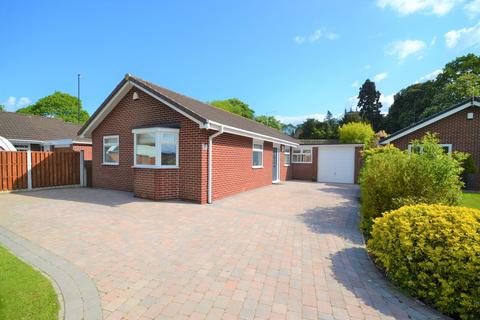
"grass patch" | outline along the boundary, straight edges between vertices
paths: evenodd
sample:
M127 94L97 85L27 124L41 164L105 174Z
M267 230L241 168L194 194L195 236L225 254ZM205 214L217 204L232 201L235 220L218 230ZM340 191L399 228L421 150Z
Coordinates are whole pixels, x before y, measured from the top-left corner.
M59 305L56 293L48 279L39 272L16 257L6 249L0 246L0 319L7 320L36 319L49 320L58 318Z
M462 206L471 208L480 209L480 193L463 193L462 198L460 204Z

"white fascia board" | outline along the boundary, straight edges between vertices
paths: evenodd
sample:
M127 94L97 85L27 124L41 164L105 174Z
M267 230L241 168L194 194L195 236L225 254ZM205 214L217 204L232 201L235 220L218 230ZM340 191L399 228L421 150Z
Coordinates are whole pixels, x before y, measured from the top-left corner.
M11 143L18 144L42 144L45 142L40 140L20 139L8 139Z
M447 117L456 113L471 106L480 106L480 103L475 100L476 101L469 101L462 105L447 112L441 114L429 120L419 124L418 125L411 128L392 137L393 138L388 138L382 141L381 144L384 145L389 143L409 134L429 125Z
M250 138L262 140L285 145L295 147L299 146L299 144L265 135L260 134L230 126L224 125L212 121L208 121L209 128L215 130L219 130L222 125L224 129L224 133L229 133L241 136L249 137Z
M73 143L72 139L61 139L57 140L50 140L44 141L44 144L47 145L71 145Z
M92 145L92 142L82 141L73 140L72 143L75 144L90 145Z
M132 85L128 80L117 92L114 96L100 112L87 127L80 136L82 138L90 138L92 132L96 127L110 112L118 103L132 87Z
M299 146L316 147L353 147L362 147L365 145L361 144L303 144Z

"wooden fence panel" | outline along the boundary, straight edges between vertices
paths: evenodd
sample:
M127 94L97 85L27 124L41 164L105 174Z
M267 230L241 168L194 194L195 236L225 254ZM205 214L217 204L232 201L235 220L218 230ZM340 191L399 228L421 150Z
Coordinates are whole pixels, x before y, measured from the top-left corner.
M69 185L76 185L80 184L79 168L80 158L80 152L32 152L32 188L47 187Z
M14 190L25 189L28 187L28 182L27 157L27 152L19 151L14 152L4 151L0 151L0 191Z
M35 151L31 153L31 176L32 188L49 187L68 185L80 185L80 152L39 152ZM14 152L8 151L0 151L0 191L7 191L24 189L28 189L28 153L24 151L18 151Z

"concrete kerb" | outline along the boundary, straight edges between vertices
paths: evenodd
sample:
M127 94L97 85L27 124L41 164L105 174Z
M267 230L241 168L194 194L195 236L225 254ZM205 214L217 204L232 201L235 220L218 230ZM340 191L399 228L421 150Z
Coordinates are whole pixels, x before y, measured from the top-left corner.
M15 254L15 255L47 276L52 283L58 295L59 302L61 306L59 314L59 319L72 320L98 320L102 319L102 312L100 299L97 288L94 283L90 278L71 263L43 248L36 246L31 242L0 226L0 243Z

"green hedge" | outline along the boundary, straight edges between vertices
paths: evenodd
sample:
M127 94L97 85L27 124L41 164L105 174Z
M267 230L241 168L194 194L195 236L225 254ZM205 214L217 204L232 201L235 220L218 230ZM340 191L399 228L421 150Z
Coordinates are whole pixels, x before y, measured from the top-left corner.
M408 290L411 294L432 305L445 314L464 319L480 319L480 210L439 205L418 205L404 207L387 213L382 217L375 219L368 246L369 250L378 264L384 268L388 277L399 286Z
M459 153L446 154L440 146L435 135L427 134L422 141L415 141L414 146L423 148L421 153L402 151L392 146L376 148L365 151L364 156L364 165L360 175L362 227L368 236L370 232L373 219L381 216L384 212L400 208L405 205L424 203L434 204L457 205L460 199L463 183L461 179L462 164L467 155Z

